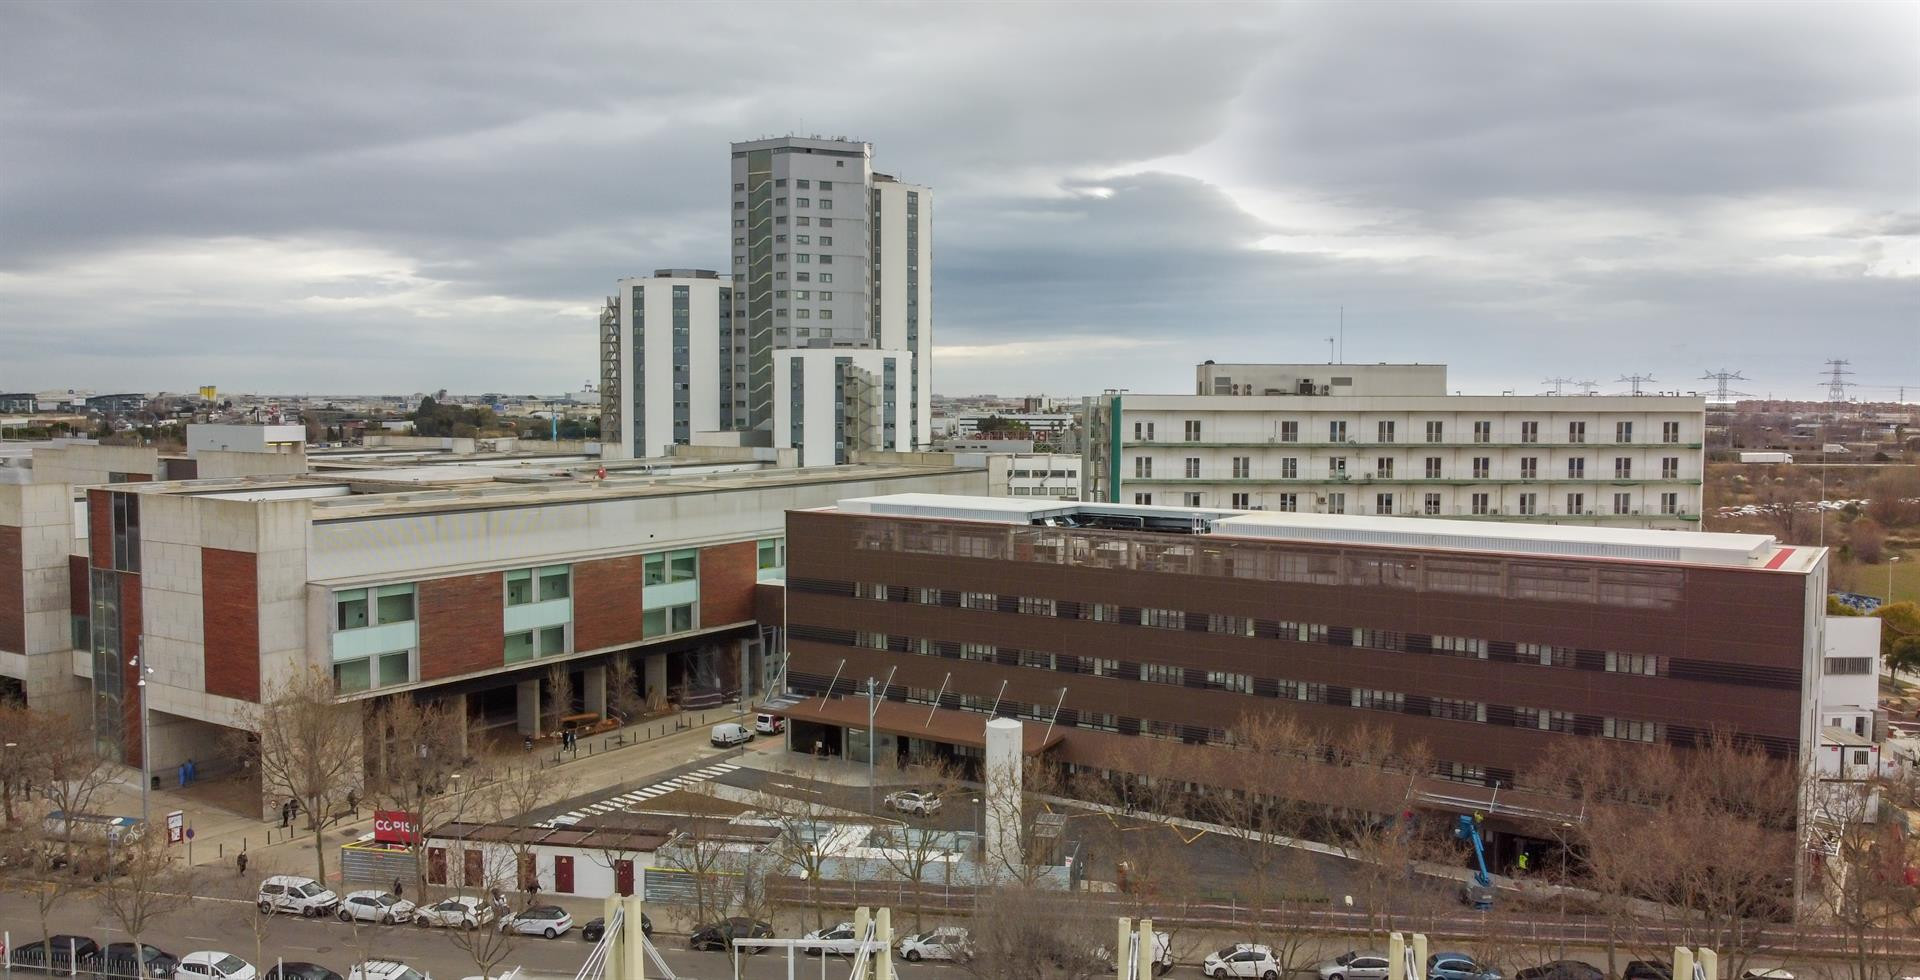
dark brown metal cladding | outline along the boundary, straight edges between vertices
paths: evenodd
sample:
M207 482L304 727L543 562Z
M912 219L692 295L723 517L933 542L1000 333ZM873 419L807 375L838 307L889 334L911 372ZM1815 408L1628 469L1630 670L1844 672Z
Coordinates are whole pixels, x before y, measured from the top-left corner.
M867 522L950 526L955 522L821 511L788 514L790 673L831 677L845 660L843 678L894 675L893 685L992 698L999 696L1052 709L1065 687L1064 709L1220 729L1245 713L1285 708L1317 728L1388 724L1402 739L1423 741L1437 760L1521 772L1569 734L1163 684L818 642L799 635L812 626L1224 672L1635 720L1700 731L1725 729L1788 746L1798 743L1806 576L1752 569L1540 556L1470 555L1475 561L1584 569L1656 568L1677 579L1677 597L1658 608L1412 590L1403 586L1326 585L1138 569L862 549L858 545ZM836 595L793 588L807 580L977 592L1435 635L1571 647L1582 651L1651 654L1699 669L1654 676L1174 629ZM1208 535L1183 539L1231 558L1248 549L1334 556L1461 557L1461 552L1352 545L1319 545ZM1055 752L1062 761L1122 769L1130 736L1076 728ZM1166 541L1168 535L1076 530L1121 539ZM1724 682L1728 675L1768 675L1770 684Z

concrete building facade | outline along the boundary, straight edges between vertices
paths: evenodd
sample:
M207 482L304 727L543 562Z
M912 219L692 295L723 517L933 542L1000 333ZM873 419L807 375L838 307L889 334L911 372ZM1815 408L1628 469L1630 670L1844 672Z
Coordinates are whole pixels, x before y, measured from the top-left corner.
M1704 400L1695 396L1479 396L1380 393L1403 381L1428 386L1440 366L1408 366L1404 374L1331 376L1350 367L1270 365L1264 381L1238 365L1202 365L1202 370L1232 368L1238 373L1202 379L1237 394L1155 395L1112 393L1087 399L1086 500L1309 513L1425 517L1679 529L1699 527L1704 469ZM1253 394L1241 386L1240 377L1252 378ZM1322 375L1349 385L1320 384ZM1325 394L1350 389L1374 394ZM1289 383L1303 393L1281 393Z
M602 352L602 396L613 403L602 415L602 455L607 458L640 458L666 455L674 445L692 445L694 433L720 430L731 413L733 281L710 270L662 269L650 276L620 279L608 307L611 350Z
M850 462L852 453L863 451L902 452L910 447L905 435L912 427L913 404L905 397L904 387L912 383L913 359L907 352L854 348L776 350L774 433L776 446L795 450L801 466L826 466Z
M452 697L475 738L497 730L536 736L555 727L544 717L543 678L556 663L574 666L580 711L605 714L607 666L617 657L634 658L645 695L686 703L762 691L779 671L777 622L760 622L758 587L783 575L782 511L827 504L851 487L985 487L982 470L858 466L680 477L634 477L582 484L567 475L533 483L524 472L503 483L484 473L394 470L378 476L130 484L88 490L87 572L91 656L74 656L73 667L94 690L100 734L121 758L138 761L137 698L125 661L138 649L155 672L146 687L156 765L216 756L225 730L251 727L253 706L293 673L312 667L330 672L343 699L367 702L402 693Z

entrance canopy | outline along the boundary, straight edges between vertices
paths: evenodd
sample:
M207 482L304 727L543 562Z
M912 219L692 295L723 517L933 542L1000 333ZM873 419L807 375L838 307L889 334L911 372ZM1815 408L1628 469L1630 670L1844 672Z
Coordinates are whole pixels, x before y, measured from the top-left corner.
M878 699L874 704L873 728L880 733L984 749L985 725L990 716L974 712ZM862 697L806 697L790 694L763 706L763 710L778 713L790 719L851 729L866 729L868 725L868 700ZM1046 722L1025 720L1023 727L1023 753L1035 756L1061 742L1065 736L1065 729L1056 725L1049 734Z

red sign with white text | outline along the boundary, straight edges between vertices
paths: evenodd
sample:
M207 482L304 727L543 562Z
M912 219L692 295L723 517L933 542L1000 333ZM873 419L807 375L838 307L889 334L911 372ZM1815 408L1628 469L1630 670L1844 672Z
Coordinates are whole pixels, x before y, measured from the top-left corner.
M419 840L418 831L410 814L403 811L377 810L374 816L374 836L377 843L416 844Z

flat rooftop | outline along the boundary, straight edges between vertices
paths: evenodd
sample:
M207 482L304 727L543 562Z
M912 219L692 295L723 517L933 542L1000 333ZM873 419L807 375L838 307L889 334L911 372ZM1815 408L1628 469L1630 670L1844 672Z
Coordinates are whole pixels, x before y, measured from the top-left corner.
M1441 518L1344 515L1132 505L916 493L845 499L832 509L844 513L988 523L1141 532L1176 533L1310 543L1610 559L1801 572L1814 568L1825 549L1782 545L1772 535L1454 520Z
M650 468L609 469L603 480L593 470L562 467L549 470L476 467L387 468L348 475L317 474L201 480L141 482L114 485L117 490L260 502L295 499L311 499L313 521L516 506L577 503L906 478L937 473L978 472L982 467L864 463L835 466L770 469L686 460Z

